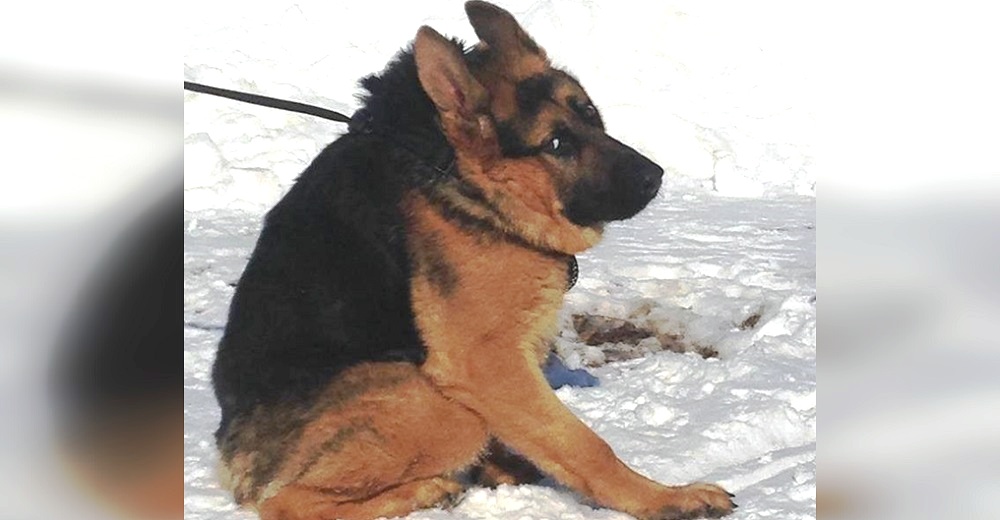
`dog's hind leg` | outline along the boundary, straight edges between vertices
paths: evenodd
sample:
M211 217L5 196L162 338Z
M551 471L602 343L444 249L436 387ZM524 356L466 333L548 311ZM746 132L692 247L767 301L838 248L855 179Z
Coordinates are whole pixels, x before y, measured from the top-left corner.
M293 485L286 487L260 507L260 520L364 520L385 517L394 517L403 516L417 509L448 504L449 500L463 490L463 486L453 479L441 477L435 477L400 484L368 498L354 501L346 501L335 493L308 487Z
M280 468L258 494L256 503L263 520L318 520L332 518L372 518L403 515L416 509L439 505L463 489L453 477L479 459L489 439L483 421L465 407L444 397L413 365L405 363L372 363L357 366L343 373L321 396L293 446L282 459Z

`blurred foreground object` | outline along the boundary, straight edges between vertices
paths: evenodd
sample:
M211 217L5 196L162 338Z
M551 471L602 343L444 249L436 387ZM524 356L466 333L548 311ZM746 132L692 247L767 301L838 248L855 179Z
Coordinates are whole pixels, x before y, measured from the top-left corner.
M4 144L0 183L0 330L4 330L4 360L0 364L0 408L13 426L0 431L0 518L23 520L101 520L110 517L108 503L125 518L162 518L172 500L171 518L180 518L181 383L179 376L179 351L168 364L157 352L160 346L178 348L180 331L157 337L160 315L169 322L180 302L173 290L173 305L165 307L153 281L160 280L165 288L177 288L180 276L154 274L159 268L138 263L175 258L180 262L180 198L173 196L173 210L149 210L180 180L179 141L183 120L174 18L176 6L97 1L84 4L41 2L9 4L0 22L0 139ZM172 211L178 229L163 236L149 220ZM172 240L175 250L153 245L157 240ZM74 471L67 471L65 454L70 454ZM156 471L170 461L174 471ZM171 392L160 391L171 376ZM112 293L135 291L131 298ZM176 498L167 499L163 491L174 492Z
M932 194L911 193L893 196L847 196L829 191L821 205L819 254L823 268L817 284L823 324L817 337L823 348L821 367L823 387L820 507L822 518L933 519L956 518L997 518L1000 489L1000 384L996 375L1000 362L995 326L1000 310L1000 278L996 275L1000 259L1000 196L998 183L957 182Z
M182 193L179 185L116 241L76 305L77 312L60 349L56 352L54 385L60 402L61 435L70 463L85 485L134 518L181 518L183 509L183 421L182 366L178 358L182 337L182 309L177 292L182 286Z

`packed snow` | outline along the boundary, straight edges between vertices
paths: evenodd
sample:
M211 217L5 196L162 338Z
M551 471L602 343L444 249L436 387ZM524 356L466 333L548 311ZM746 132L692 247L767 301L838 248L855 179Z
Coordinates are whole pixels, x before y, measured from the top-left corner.
M567 295L555 348L570 369L586 369L600 380L598 387L561 387L556 394L633 468L661 482L715 481L737 495L735 518L815 519L816 389L815 177L810 173L810 115L798 90L804 80L796 62L795 29L772 19L775 13L725 1L725 8L681 1L652 4L520 0L504 3L557 62L577 74L603 112L611 134L649 155L668 171L661 194L637 218L609 226L604 242L579 257L580 280ZM185 515L190 520L253 518L253 513L238 510L216 479L217 456L212 435L219 418L208 375L234 288L259 232L263 213L276 202L319 150L345 130L336 123L194 94L185 95ZM211 5L187 23L185 79L309 102L348 113L356 107L356 79L380 69L423 23L471 42L475 39L458 2L394 3L391 20L377 18L388 8L378 3L276 2L243 5L238 12ZM416 511L410 519L627 518L623 513L597 508L552 481L540 485L469 490L454 509ZM656 334L631 344L588 345L574 326L574 316L597 316L625 322ZM688 348L669 349L662 337Z

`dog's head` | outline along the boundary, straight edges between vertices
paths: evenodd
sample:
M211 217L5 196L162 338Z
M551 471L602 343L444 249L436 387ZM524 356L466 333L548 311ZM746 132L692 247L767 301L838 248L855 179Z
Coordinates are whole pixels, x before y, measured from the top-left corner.
M546 54L506 11L486 2L471 1L465 5L468 16L481 41L466 57L452 44L428 27L421 28L413 49L421 83L438 110L443 129L455 149L463 177L481 190L485 198L508 218L500 218L528 241L571 254L597 243L604 222L630 218L645 207L660 188L663 169L639 153L606 134L601 116L580 83L567 73L551 66Z

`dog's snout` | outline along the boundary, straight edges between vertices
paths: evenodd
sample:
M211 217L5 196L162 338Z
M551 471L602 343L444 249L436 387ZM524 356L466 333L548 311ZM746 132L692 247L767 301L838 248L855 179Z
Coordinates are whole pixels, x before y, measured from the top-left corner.
M604 156L599 169L576 184L572 189L567 199L565 214L573 222L579 225L590 225L596 222L606 222L630 218L647 206L655 197L661 187L664 170L657 164L637 151L605 135L608 146L604 150Z

